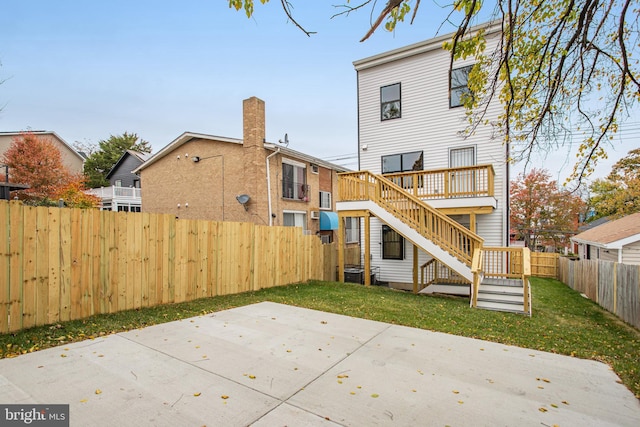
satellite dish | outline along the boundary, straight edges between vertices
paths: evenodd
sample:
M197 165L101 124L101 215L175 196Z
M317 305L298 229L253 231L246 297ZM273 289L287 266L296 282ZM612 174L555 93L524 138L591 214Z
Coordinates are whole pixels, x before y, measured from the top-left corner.
M288 135L286 132L284 136L284 142L281 138L278 142L284 145L287 146L289 145Z
M245 212L246 211L248 210L247 203L249 202L250 198L250 196L246 194L244 194L236 196L237 201L245 208Z

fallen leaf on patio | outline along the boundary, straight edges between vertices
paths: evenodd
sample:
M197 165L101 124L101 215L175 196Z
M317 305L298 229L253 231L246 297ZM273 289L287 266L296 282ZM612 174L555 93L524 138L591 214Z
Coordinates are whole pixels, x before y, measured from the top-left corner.
M63 357L67 357L67 355L66 354L62 354L59 356Z
M375 393L370 395L372 396L370 397L374 398L378 398L379 396L380 395Z
M359 389L363 388L362 387L358 385L357 388Z
M542 386L538 386L539 389L544 389L544 387Z
M484 348L480 348L480 351L484 351L485 349Z
M206 354L201 357L203 358L207 358L207 355Z
M554 408L558 408L558 406L557 405L552 403L552 404L549 405Z
M202 394L199 392L197 392L193 394L193 396L198 397Z
M348 375L342 374L340 375L338 375L337 378L348 378Z
M221 398L226 400L227 399L230 397L227 395L222 395Z
M102 393L102 391L100 389L96 389L95 392L96 395L98 395Z
M340 384L344 383L342 381L342 380L341 381L340 379L336 381Z
M350 392L351 395L355 395L356 393L353 391Z
M546 412L549 410L545 409L547 408L541 407L539 409L540 412Z
M459 394L459 391L455 390L451 391L455 394Z
M550 383L550 380L545 378L542 378L542 381L548 383Z
M566 404L564 405L569 405L569 403L565 400L564 400L560 403Z
M87 399L81 399L80 401L81 403L85 403L89 400Z
M462 404L465 402L461 400L460 401L459 399L458 404Z
M251 379L255 379L257 377L254 375L249 375L248 377Z
M322 321L319 323L323 324L327 324L327 322L326 321Z
M416 389L412 389L412 393L413 391L414 393L418 391Z
M289 353L290 353L293 351L290 349L285 350Z

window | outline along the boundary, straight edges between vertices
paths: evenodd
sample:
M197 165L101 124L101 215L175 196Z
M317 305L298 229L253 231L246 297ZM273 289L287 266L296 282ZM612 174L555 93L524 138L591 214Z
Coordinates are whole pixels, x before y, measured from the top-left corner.
M117 187L121 187L122 185L122 180L120 179L116 180L115 181L115 186Z
M285 163L283 160L282 168L283 172L282 189L282 197L286 199L301 200L308 198L308 189L306 183L306 170L305 166L301 164Z
M450 108L458 107L463 105L466 98L473 95L472 94L468 86L468 77L473 65L471 65L451 70L450 75Z
M283 225L286 226L300 227L306 230L306 213L292 212L283 212Z
M386 225L382 225L382 258L385 259L404 260L404 238L394 230Z
M311 164L311 172L314 174L318 174L319 172L319 166L316 164Z
M401 117L401 106L400 83L381 87L381 120L387 120Z
M330 210L332 209L332 205L331 194L330 192L320 191L319 194L319 208L325 210Z
M134 178L133 183L134 188L138 188L142 187L140 185L140 179L135 179Z
M412 152L394 155L382 156L382 173L393 173L419 170L423 170L423 154L422 150L417 152Z
M346 243L357 243L359 240L359 231L360 225L359 218L355 217L345 217L345 232L346 236L345 237Z

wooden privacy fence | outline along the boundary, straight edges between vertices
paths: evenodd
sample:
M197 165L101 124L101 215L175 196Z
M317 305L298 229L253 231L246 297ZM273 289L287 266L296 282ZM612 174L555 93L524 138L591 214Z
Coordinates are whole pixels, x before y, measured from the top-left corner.
M304 235L299 227L270 227L246 223L222 222L176 219L173 215L23 206L20 202L0 201L0 334L36 326L87 317L92 315L243 292L315 279L323 280L325 250L318 236Z
M624 264L609 261L595 260L572 260L561 256L559 260L559 272L558 279L573 289L585 295L607 310L615 314L626 322L640 329L640 266Z

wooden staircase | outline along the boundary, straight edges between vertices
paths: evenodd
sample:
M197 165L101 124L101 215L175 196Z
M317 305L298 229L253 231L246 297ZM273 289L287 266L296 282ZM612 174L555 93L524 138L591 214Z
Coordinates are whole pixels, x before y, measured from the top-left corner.
M464 289L464 295L469 295L472 307L531 314L528 280L530 271L528 249L524 248L484 248L482 238L385 177L364 171L339 174L339 199L336 210L346 215L361 216L366 212L377 217L419 248L431 255L433 259L423 266L422 292L432 286L449 285L455 289ZM424 272L427 268L437 271L447 271L445 275L436 273L436 279L425 285Z

